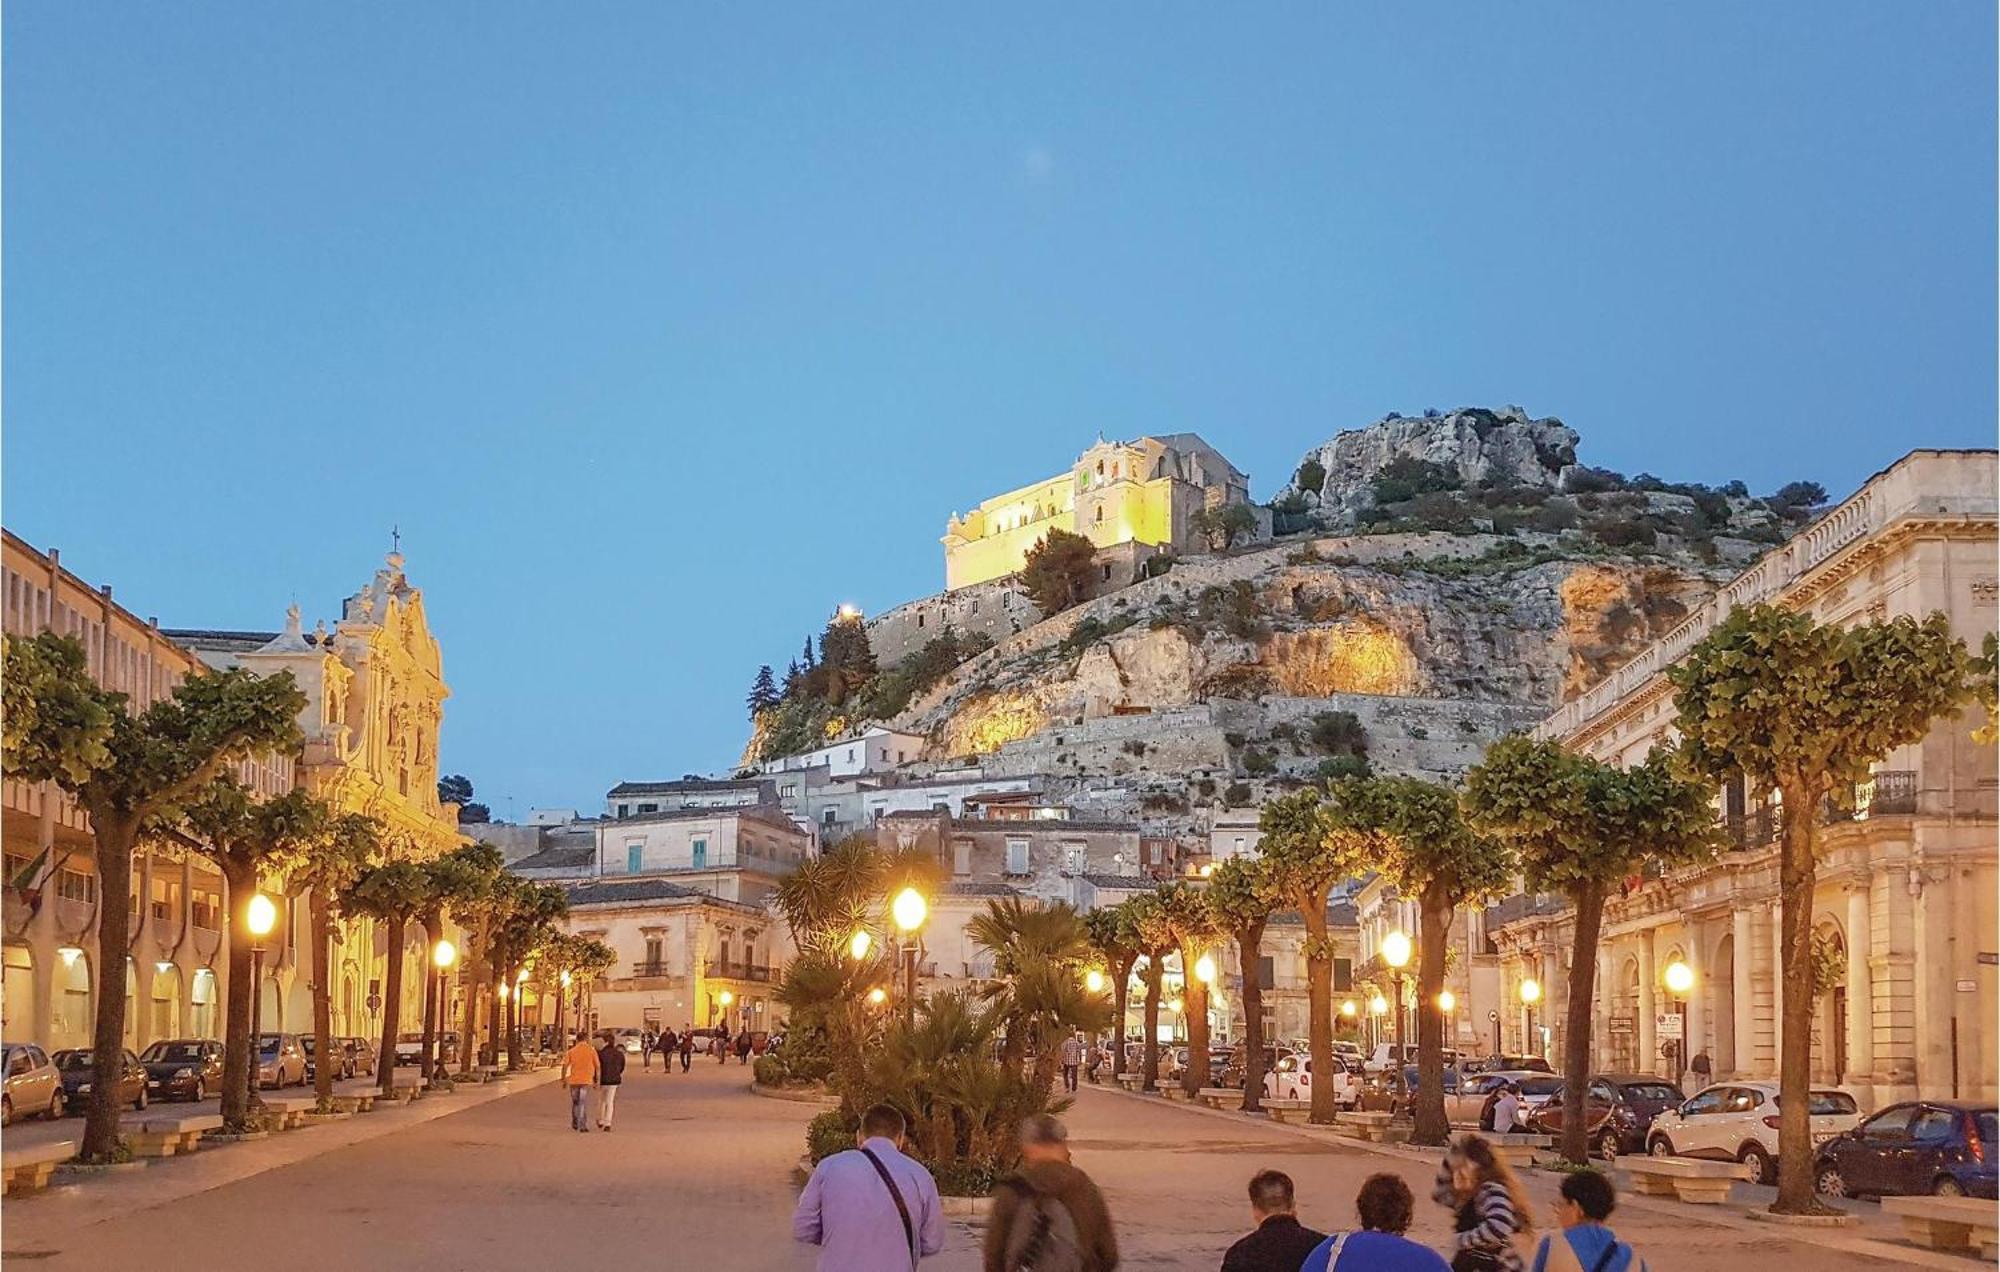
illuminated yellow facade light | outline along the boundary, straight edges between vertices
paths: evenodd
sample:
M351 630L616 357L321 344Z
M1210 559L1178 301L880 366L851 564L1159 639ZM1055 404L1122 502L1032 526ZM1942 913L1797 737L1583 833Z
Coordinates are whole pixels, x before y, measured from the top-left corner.
M1380 1016L1387 1012L1388 1006L1386 999L1378 993L1369 1000L1369 1010L1371 1015Z

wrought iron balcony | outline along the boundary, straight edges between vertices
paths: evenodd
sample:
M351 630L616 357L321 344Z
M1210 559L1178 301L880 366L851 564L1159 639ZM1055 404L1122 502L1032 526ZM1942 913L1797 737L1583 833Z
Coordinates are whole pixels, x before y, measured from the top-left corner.
M666 977L671 975L668 964L665 960L637 961L633 966L632 976L641 978L652 977Z
M1884 770L1875 773L1866 781L1856 785L1850 807L1842 807L1840 801L1829 796L1820 809L1820 821L1825 824L1864 820L1881 816L1914 814L1917 810L1918 798L1917 773L1909 770ZM1729 837L1739 850L1751 850L1776 842L1781 829L1781 812L1777 807L1766 806L1726 818L1724 824Z
M740 962L726 962L711 959L707 961L705 974L711 978L730 979L755 982L767 982L771 980L771 969L767 966L756 966Z

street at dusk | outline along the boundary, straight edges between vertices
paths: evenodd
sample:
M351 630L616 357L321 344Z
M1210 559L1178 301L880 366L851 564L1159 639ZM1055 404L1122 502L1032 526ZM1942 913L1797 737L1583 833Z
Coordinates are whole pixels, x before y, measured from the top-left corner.
M321 6L203 0L176 6L11 5L1 19L0 664L0 1260L55 1269L708 1267L826 1272L1810 1272L2000 1259L2000 24L1978 0L1708 0L1656 9L1289 5L1239 13L918 6Z

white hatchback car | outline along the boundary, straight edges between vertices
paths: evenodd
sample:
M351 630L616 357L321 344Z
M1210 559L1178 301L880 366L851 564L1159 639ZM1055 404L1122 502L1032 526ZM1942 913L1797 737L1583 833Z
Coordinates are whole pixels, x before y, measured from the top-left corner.
M1757 1182L1775 1182L1778 1151L1778 1085L1771 1082L1732 1082L1709 1086L1675 1108L1659 1113L1649 1128L1647 1144L1651 1156L1675 1155L1739 1161L1752 1167ZM1814 1088L1810 1091L1809 1122L1815 1146L1855 1126L1860 1119L1857 1103L1849 1093L1831 1088Z
M1312 1096L1313 1067L1310 1055L1292 1053L1281 1056L1274 1070L1265 1076L1265 1093L1268 1098L1310 1100ZM1361 1085L1343 1066L1335 1065L1331 1080L1334 1084L1336 1108L1345 1109L1357 1108Z

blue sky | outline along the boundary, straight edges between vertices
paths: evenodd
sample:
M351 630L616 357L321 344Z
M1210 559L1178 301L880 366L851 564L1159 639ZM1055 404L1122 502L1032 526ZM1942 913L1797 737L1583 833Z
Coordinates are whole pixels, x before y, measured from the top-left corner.
M1814 4L1266 6L1242 12L1005 6L11 4L4 29L5 523L167 625L275 626L292 598L323 617L374 568L398 524L453 685L442 755L498 809L597 804L609 784L727 764L744 736L742 697L758 661L784 662L839 601L878 610L941 587L943 520L986 495L1057 471L1095 437L1197 429L1272 492L1310 445L1390 411L1512 402L1579 428L1586 462L1765 489L1805 476L1840 494L1911 446L1995 442L1994 9L1984 2Z

